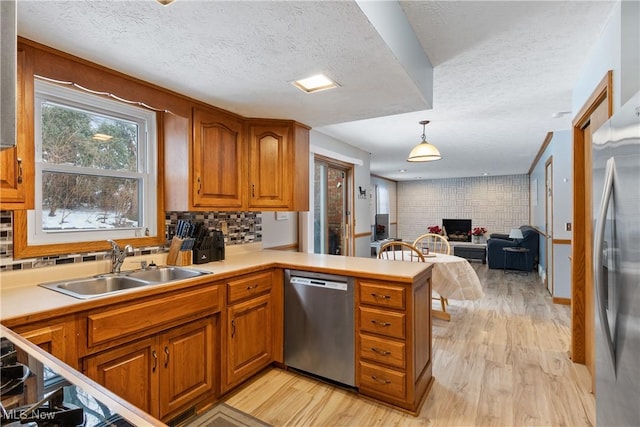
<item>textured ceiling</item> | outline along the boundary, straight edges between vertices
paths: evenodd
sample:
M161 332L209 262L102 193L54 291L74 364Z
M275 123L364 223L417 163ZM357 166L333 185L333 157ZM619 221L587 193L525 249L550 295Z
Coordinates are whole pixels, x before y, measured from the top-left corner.
M398 180L526 173L548 131L570 128L571 115L556 120L551 113L571 110L571 90L592 44L596 41L615 3L611 1L496 1L412 1L399 3L433 68L433 108L429 108L408 72L354 1L218 1L178 0L165 8L153 0L123 1L46 1L18 0L18 31L20 35L248 117L291 118L370 152L372 173ZM443 161L411 165L405 161L409 150L419 141L422 130L419 120L432 120L426 130L427 139L441 150ZM340 84L341 88L309 95L298 91L289 82L320 71L324 72Z

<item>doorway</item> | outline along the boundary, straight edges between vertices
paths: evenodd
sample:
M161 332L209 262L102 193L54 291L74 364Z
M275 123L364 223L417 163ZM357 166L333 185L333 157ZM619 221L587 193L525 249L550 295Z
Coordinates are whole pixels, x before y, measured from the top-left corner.
M351 210L352 180L352 167L317 155L314 162L314 253L350 256L353 252L351 232Z

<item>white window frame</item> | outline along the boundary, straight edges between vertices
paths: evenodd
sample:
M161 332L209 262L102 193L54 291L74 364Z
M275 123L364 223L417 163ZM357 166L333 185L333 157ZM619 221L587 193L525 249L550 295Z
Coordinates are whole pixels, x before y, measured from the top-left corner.
M29 210L27 215L28 245L35 245L95 241L111 239L122 239L157 235L158 229L157 202L158 198L157 135L156 112L110 99L105 97L35 79L34 92L35 184L35 209ZM42 118L41 105L44 100L97 113L132 121L138 123L138 172L103 170L96 174L96 169L73 166L42 163ZM43 230L42 225L42 188L43 172L49 171L78 173L84 170L92 175L139 179L139 206L142 223L134 228L118 228L99 230Z

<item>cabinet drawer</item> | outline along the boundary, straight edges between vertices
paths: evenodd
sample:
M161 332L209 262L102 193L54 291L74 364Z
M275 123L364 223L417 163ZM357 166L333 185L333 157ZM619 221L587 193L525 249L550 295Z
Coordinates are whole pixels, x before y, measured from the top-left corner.
M252 275L236 280L228 282L228 304L232 304L236 302L256 296L270 291L272 286L272 276L271 271L253 275Z
M388 336L403 339L405 338L405 326L406 316L405 314L386 311L370 308L360 307L360 330L371 332Z
M398 342L361 334L359 335L360 343L360 358L367 359L377 362L404 369L406 367L405 348L405 344L401 342Z
M405 288L401 287L370 283L364 282L360 282L360 303L365 304L375 305L383 307L398 309L405 309Z
M401 399L405 399L406 395L406 373L390 369L360 361L360 379L359 383L360 389L366 390L367 389L393 397Z
M202 312L211 312L219 310L219 285L185 292L155 299L144 302L107 311L88 315L87 319L88 325L88 343L89 347L130 334L141 332L166 323Z

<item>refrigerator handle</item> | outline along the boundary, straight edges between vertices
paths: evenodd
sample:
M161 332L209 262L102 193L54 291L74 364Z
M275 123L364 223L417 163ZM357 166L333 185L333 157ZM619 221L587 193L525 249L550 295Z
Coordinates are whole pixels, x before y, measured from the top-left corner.
M615 355L615 351L610 331L608 317L602 294L603 290L603 257L602 253L604 234L609 203L613 193L615 166L613 157L607 161L605 174L604 187L595 226L593 256L594 280L594 287L598 314L603 335L604 335L607 348L607 352L615 374L616 370Z

